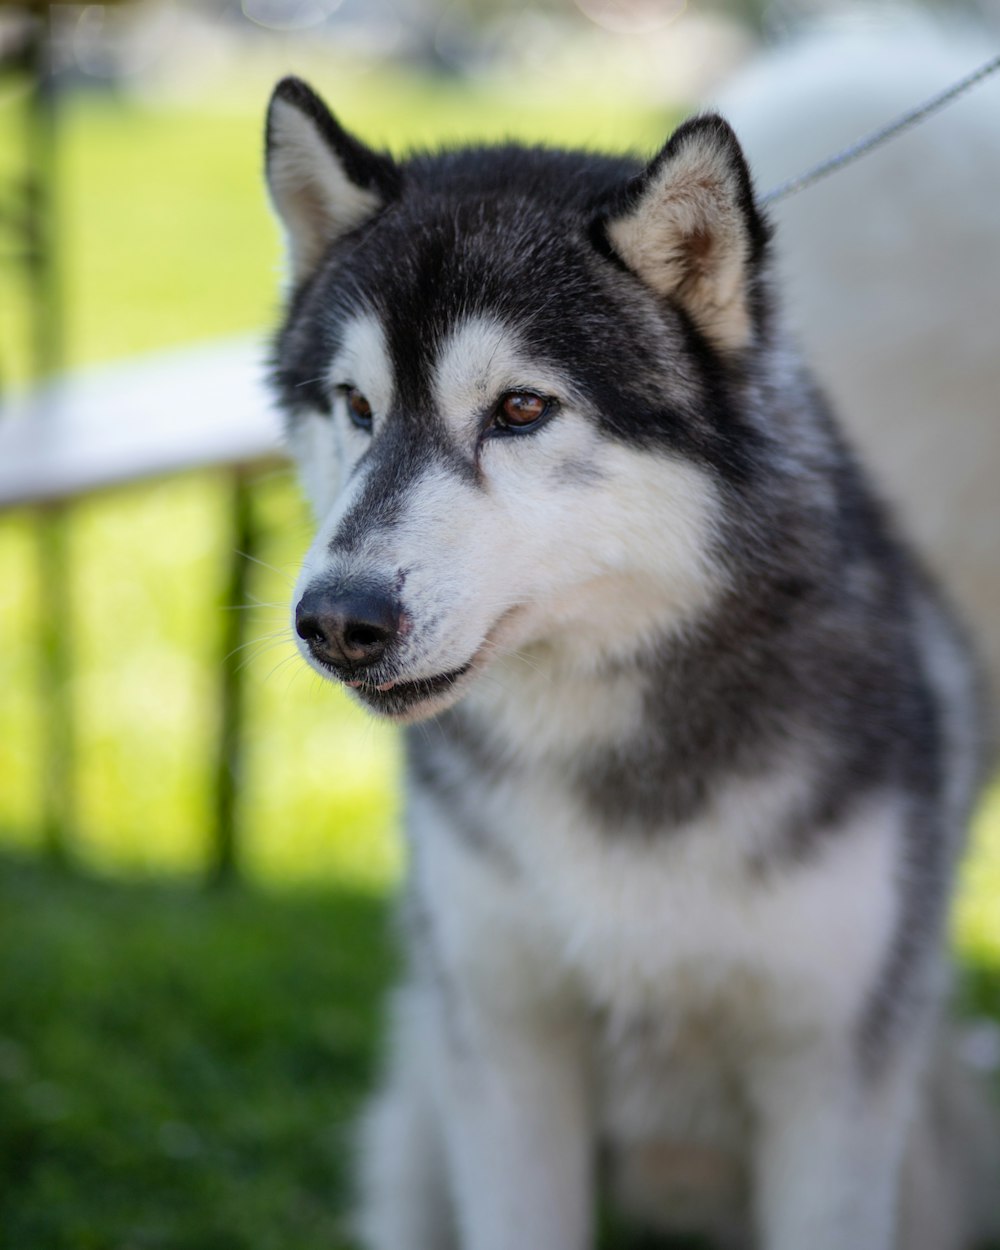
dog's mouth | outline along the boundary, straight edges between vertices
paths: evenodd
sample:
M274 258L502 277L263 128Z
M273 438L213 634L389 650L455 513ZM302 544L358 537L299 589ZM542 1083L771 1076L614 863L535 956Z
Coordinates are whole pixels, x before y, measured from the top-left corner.
M411 719L419 708L422 713L424 706L440 701L442 697L452 693L456 685L472 669L474 661L470 661L460 667L434 676L408 681L389 681L377 684L363 680L347 680L343 681L367 707L380 715L396 719Z
M483 638L473 655L462 665L435 675L412 679L394 678L386 674L386 665L368 675L362 675L334 664L310 650L310 661L346 687L371 711L382 717L401 723L410 723L431 717L455 703L474 677L496 653L501 641L509 635L511 623L519 614L520 606L513 606L502 614Z

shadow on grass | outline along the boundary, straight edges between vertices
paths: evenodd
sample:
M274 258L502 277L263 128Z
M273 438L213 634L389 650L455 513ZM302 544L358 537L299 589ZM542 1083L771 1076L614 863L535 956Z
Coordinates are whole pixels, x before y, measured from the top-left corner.
M0 986L0 1246L43 1250L337 1250L348 1245L343 1219L350 1126L360 1096L371 1081L380 994L392 973L384 902L375 897L344 891L274 896L237 888L212 894L178 885L111 883L48 873L28 865L0 859L0 938L5 960Z
M16 1250L348 1250L345 1220L353 1118L374 1073L380 1002L393 967L385 903L375 896L343 890L276 895L237 888L212 894L182 885L117 883L49 873L33 865L0 857L0 937L5 963L0 985L0 1248ZM1000 972L972 969L965 979L965 1001L977 1013L999 1014ZM653 1250L654 1242L614 1235L607 1229L601 1245Z

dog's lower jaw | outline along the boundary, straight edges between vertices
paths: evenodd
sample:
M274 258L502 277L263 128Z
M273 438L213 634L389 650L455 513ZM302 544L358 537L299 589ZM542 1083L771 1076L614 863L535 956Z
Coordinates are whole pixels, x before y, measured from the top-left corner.
M361 682L347 683L352 693L365 709L382 718L401 725L416 723L430 718L451 706L461 697L475 662L474 656L468 663L456 669L429 678L372 685Z

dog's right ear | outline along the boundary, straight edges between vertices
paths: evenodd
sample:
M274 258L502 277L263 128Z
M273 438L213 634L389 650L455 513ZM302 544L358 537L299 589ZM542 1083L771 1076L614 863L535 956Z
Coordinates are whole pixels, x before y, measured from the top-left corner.
M402 175L390 156L373 151L344 131L321 99L304 81L288 76L277 84L268 107L266 127L266 176L272 202L286 232L294 283L300 281L313 271L331 242L363 223L399 194Z

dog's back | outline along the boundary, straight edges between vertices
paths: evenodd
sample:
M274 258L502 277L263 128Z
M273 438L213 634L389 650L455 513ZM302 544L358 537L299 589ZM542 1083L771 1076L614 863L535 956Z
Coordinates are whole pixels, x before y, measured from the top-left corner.
M791 322L850 436L902 519L903 527L955 598L973 629L996 689L1000 690L1000 311L1000 83L999 74L915 129L772 209L782 239L779 260ZM997 53L997 33L896 14L895 20L823 29L758 62L725 90L718 104L740 133L761 188L777 186L944 89Z
M782 239L778 261L791 324L861 457L924 557L954 597L975 637L996 699L1000 686L1000 357L997 347L1000 312L1000 75L948 106L943 113L771 209ZM821 27L753 63L725 89L717 103L738 129L761 187L774 187L882 127L996 55L996 31L897 12L886 21ZM932 1199L903 1207L922 1214L903 1233L907 1247L939 1244L942 1229L962 1201L978 1211L982 1234L1000 1237L1000 1137L993 1112L943 1039L941 1058L907 1168L907 1185ZM959 1123L966 1127L965 1149L942 1149L942 1127Z

